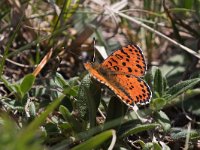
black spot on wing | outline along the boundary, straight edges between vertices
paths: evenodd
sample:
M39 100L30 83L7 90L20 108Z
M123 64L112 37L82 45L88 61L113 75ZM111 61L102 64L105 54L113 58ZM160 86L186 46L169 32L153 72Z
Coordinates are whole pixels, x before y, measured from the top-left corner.
M130 58L129 54L127 53L122 49L121 48L121 52L126 55L126 57Z
M136 65L137 67L141 69L142 69L141 65L137 64Z
M121 51L123 54L128 55L122 48Z
M141 87L144 88L144 85L140 84Z
M111 58L111 60L117 64L119 63L115 60L116 59Z
M123 58L124 57L118 54L114 55L119 59L122 60Z
M128 71L131 72L132 72L132 70L129 66L128 68Z
M139 97L137 95L136 97L137 101L139 101Z
M108 62L110 65L111 66L112 66L112 62L108 61Z
M126 66L126 63L124 62L121 63L123 64L121 65Z

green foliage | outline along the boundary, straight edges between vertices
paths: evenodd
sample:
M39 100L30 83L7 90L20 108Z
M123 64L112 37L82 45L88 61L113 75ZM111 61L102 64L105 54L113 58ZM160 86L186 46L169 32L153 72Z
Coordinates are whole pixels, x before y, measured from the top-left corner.
M7 88L11 91L9 92L14 92L14 94L18 100L22 100L24 98L25 94L27 94L30 89L31 89L33 85L35 80L35 76L31 74L26 75L22 80L21 83L17 83L13 84L9 83L7 80L2 77L2 80Z
M159 125L160 123L162 127L165 132L169 131L171 128L171 124L170 120L167 115L163 112L161 111L159 111L155 113L155 119L157 123L158 121Z
M16 1L0 2L3 7L0 8L0 42L1 46L0 53L0 133L0 149L11 150L28 150L53 149L57 150L72 149L132 149L136 147L143 150L152 149L156 150L167 149L174 149L173 144L188 149L196 149L195 145L200 137L199 127L200 105L199 97L200 93L200 81L198 60L199 54L195 52L199 50L199 40L200 1L196 0L152 1L147 0L134 2L128 1L128 5L123 1L110 1L106 3L99 1L75 1L69 0L33 1ZM149 106L141 106L137 113L125 104L106 88L83 71L83 64L89 56L90 51L101 45L110 54L112 49L116 49L126 41L131 41L138 44L143 50L149 67L144 79L150 87L152 92L152 98ZM47 63L37 77L31 73L40 62L47 52L53 48L53 54L51 58L46 59ZM115 13L114 9L133 19L128 19ZM189 47L194 50L189 55L182 45ZM105 53L100 50L100 54L95 55L97 60L102 60L100 55ZM97 43L93 49L92 37L96 37ZM158 33L165 33L167 37L158 37ZM142 22L138 24L130 20L134 19ZM144 23L147 27L139 26ZM135 3L141 4L134 7ZM148 30L150 26L154 30ZM146 120L145 124L140 120ZM176 41L171 44L172 39ZM192 126L186 128L188 124ZM159 67L150 67L155 65Z

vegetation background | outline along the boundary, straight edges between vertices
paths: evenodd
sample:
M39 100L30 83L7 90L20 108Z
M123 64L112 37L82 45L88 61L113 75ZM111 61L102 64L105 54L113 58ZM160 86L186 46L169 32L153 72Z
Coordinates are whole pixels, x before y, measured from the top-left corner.
M14 0L0 0L0 7L0 108L0 149L9 150L70 149L150 149L158 150L165 149L200 149L200 77L199 73L200 25L200 0L156 0L152 1L146 0L109 0L105 1L97 0ZM102 56L109 54L121 46L133 41L143 49L148 65L148 72L144 78L150 86L153 94L151 103L139 110L140 116L149 120L145 123L141 122L137 117L134 111L131 111L106 88L96 82L91 80L84 68L82 63L93 60L93 37L97 38L96 46L99 51L96 57L99 61L103 60Z

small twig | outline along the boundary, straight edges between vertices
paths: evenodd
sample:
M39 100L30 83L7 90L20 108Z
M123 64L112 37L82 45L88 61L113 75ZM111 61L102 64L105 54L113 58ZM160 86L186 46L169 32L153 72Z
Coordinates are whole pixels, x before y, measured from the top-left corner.
M183 150L188 150L189 148L189 144L190 136L191 126L191 122L188 123L188 128L185 142L185 146Z
M171 23L174 33L176 37L182 45L184 43L182 38L181 37L179 33L179 31L176 25L176 21L175 20L171 14L165 3L165 0L163 0L163 7L166 13L166 14L168 17Z
M6 57L6 61L11 63L17 66L25 68L32 68L36 67L36 65L34 66L25 65L14 61L7 58ZM3 55L0 54L0 57L3 58Z

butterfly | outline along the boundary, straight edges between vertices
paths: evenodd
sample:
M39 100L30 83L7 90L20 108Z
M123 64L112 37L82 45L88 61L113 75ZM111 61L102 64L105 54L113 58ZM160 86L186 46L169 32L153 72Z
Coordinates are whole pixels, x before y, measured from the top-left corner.
M140 78L140 77L144 76L147 69L143 53L141 49L141 48L136 45L132 44L133 45L128 45L123 47L119 49L114 52L109 56L100 64L99 64L95 62L89 63L91 62L84 63L84 66L89 73L92 77L108 87L126 104L129 106L134 106L134 104L138 104L143 105L149 103L150 100L152 95L151 91L149 87L145 81Z

